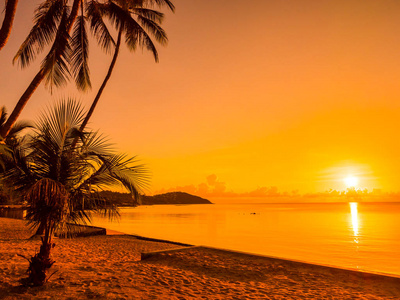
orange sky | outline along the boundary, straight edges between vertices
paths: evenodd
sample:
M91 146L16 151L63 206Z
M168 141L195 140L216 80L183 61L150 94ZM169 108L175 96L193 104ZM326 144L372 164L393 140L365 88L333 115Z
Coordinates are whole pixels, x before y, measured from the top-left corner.
M359 177L359 187L399 192L400 180L400 88L400 2L383 0L280 1L250 0L245 2L237 0L175 0L176 14L168 14L164 25L170 40L168 47L160 48L160 63L156 65L148 53L129 53L124 47L113 74L91 122L91 127L107 134L122 150L139 156L152 172L152 192L183 186L204 184L216 187L206 178L213 174L226 191L245 193L264 187L276 186L280 192L298 190L302 193L346 188L342 178L351 175ZM29 31L36 1L20 1L10 43L0 52L0 103L11 110L38 69L37 64L23 71L11 64L12 57ZM98 51L93 42L90 55L93 92L79 94L73 86L58 90L52 95L41 86L31 99L21 117L33 120L52 98L75 94L88 108L112 58ZM5 7L1 2L0 11Z

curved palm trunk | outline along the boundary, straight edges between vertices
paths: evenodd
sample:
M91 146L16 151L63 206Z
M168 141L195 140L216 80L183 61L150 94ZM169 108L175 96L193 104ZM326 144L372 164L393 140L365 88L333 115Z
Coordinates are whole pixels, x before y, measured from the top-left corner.
M14 109L7 120L7 121L1 129L0 134L1 137L6 138L11 128L14 124L32 95L43 80L47 73L44 68L41 68L32 81L24 93L19 100ZM66 30L69 34L72 28L72 26L78 14L79 7L82 0L74 0L73 6L70 15L68 19L68 23L66 26ZM59 56L61 56L61 50Z
M117 41L114 54L106 76L94 99L92 104L80 128L80 132L84 132L83 131L92 115L95 108L108 81L111 76L113 70L115 66L116 61L118 57L121 42L122 30L122 25L119 31ZM74 140L74 145L76 144Z
M34 78L31 83L26 90L19 100L14 109L1 129L0 133L1 137L6 138L11 128L15 123L22 111L28 101L32 95L46 75L43 69L41 69Z
M8 40L10 35L15 15L18 2L18 0L9 0L5 1L7 2L5 11L5 15L0 32L0 50L4 47Z

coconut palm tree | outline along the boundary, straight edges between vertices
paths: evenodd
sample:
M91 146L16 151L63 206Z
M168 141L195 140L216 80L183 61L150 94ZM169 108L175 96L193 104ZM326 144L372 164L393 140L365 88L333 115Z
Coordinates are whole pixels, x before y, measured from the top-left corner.
M52 43L52 47L42 63L41 68L17 103L5 125L0 131L1 136L6 137L12 125L17 120L23 109L38 86L44 79L47 87L58 87L64 85L72 73L78 89L85 90L91 87L88 64L88 41L85 26L85 21L90 19L90 26L101 47L108 52L115 43L103 20L103 16L108 17L113 23L120 33L125 32L126 43L133 51L137 46L145 47L153 52L157 62L158 56L154 45L146 31L150 31L161 44L165 44L167 39L165 33L159 25L164 17L161 13L144 7L155 5L159 7L167 6L174 11L174 5L168 0L73 0L71 10L68 5L69 0L47 0L37 8L34 26L14 58L14 62L18 60L22 68L28 66L44 48ZM112 62L106 77L95 99L86 119L89 119L112 72L119 50L118 44ZM72 38L69 34L74 26ZM131 15L137 15L137 22ZM84 5L88 8L84 14Z
M0 130L0 135L4 138L8 135L10 129L16 121L32 95L43 80L46 82L46 86L55 87L61 86L66 83L66 80L69 74L68 64L70 59L69 55L71 51L69 43L70 37L70 33L77 17L80 5L83 0L73 0L71 9L68 4L69 0L47 0L38 6L35 16L35 23L28 36L23 43L14 58L14 61L19 60L21 67L26 67L35 59L37 55L43 51L46 46L51 45L50 50L42 62L40 69L18 101L15 107L4 125Z
M5 10L5 14L2 25L0 29L0 50L5 46L9 38L13 24L14 19L18 3L18 0L5 0L6 4Z
M54 262L51 258L51 250L54 246L53 237L56 231L68 231L68 224L85 224L91 221L91 213L100 212L113 216L117 216L117 207L98 193L103 189L113 187L118 184L126 188L132 195L133 203L137 199L140 193L147 183L147 174L145 168L141 165L136 164L135 159L114 152L111 145L100 135L96 132L87 132L81 133L78 129L84 117L84 112L79 104L73 100L66 100L58 103L42 115L36 124L32 135L16 151L15 165L3 174L2 180L17 191L27 204L27 213L26 218L32 227L44 226L44 234L39 252L30 259L28 283L32 285L42 285L46 282L47 272ZM71 143L78 134L80 140L73 149Z
M110 45L115 44L114 54L106 75L79 130L82 132L89 121L115 66L120 49L122 36L125 35L125 42L130 51L135 51L138 47L147 49L152 53L156 62L158 62L158 52L151 38L152 35L157 42L165 46L168 40L166 33L160 26L164 18L164 14L150 8L156 6L159 8L166 6L172 11L176 10L174 6L169 0L133 0L129 1L113 0L102 3L95 1L89 1L87 8L87 14L92 31L97 38L100 46L106 50L109 50ZM116 45L109 32L105 24L103 18L107 18L117 30L118 33Z

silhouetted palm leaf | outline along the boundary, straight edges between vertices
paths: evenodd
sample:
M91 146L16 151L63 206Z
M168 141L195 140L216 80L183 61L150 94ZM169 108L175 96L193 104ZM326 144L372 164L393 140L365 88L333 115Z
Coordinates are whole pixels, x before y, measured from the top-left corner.
M29 65L31 61L35 59L37 54L41 52L45 46L49 45L53 40L57 32L57 27L63 14L65 1L61 0L47 0L37 8L34 21L34 25L29 34L14 57L13 62L18 60L22 68Z
M121 185L131 192L134 198L138 197L140 193L146 186L148 182L148 176L145 167L137 163L135 159L114 152L106 139L96 132L87 132L79 136L78 144L75 148L71 147L72 141L76 138L77 128L83 119L84 112L81 106L74 100L69 100L56 103L52 109L47 109L40 117L35 126L35 130L31 137L15 152L15 166L3 174L3 180L22 194L29 207L29 212L27 216L35 226L52 219L54 230L61 228L67 221L75 223L90 221L91 215L87 210L96 211L115 216L116 208L109 199L103 198L97 193L104 189ZM55 199L51 200L47 199L53 191ZM39 200L41 194L43 199Z
M70 38L67 28L67 25L69 21L69 10L65 6L62 16L53 45L49 52L43 61L41 67L45 74L45 85L51 89L53 86L58 87L65 85L70 74L69 69L71 48L70 50L69 40Z
M100 9L97 1L89 1L86 9L86 13L90 22L90 28L98 43L102 49L109 53L111 50L111 46L115 46L115 42L110 33L103 19L103 14Z
M85 24L85 17L82 15L77 18L71 41L71 64L72 72L74 76L76 84L78 88L84 91L89 88L91 88L90 75L89 77L88 54L88 41Z

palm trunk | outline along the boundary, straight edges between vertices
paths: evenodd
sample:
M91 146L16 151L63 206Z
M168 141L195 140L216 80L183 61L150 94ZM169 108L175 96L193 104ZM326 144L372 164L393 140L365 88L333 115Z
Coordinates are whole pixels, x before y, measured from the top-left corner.
M87 114L84 120L79 129L80 132L82 133L89 121L99 100L106 85L111 75L118 57L121 42L122 32L122 25L118 33L117 44L116 42L115 51L112 60L105 78L97 93ZM73 141L71 145L72 148L76 148L75 147L78 141L79 137L76 137Z
M43 69L41 69L34 78L31 83L26 90L19 100L14 109L1 129L0 133L1 137L6 138L11 128L15 123L22 111L25 106L32 95L46 75Z
M18 0L8 0L5 2L7 2L5 10L5 15L0 32L0 50L4 47L8 40L10 35L13 24L14 19L18 2Z
M6 138L11 128L14 124L32 95L43 80L47 74L44 68L41 68L19 100L17 104L4 125L1 129L0 134L1 137ZM68 19L68 23L66 26L66 32L70 33L73 24L78 14L79 7L82 0L74 0L73 6L70 15ZM59 54L61 55L62 50Z
M42 242L39 253L32 257L30 261L29 269L28 270L29 274L28 283L30 285L37 286L41 286L45 284L47 280L47 270L50 269L54 262L51 258L51 249L56 245L52 243L52 232L53 232L52 228L51 221L47 221L45 228L45 233L44 237L41 237Z
M81 131L82 133L85 128L88 122L91 117L96 106L109 79L110 78L115 65L116 61L118 57L121 41L122 31L122 25L118 33L117 43L116 43L114 55L105 78L95 97L91 106L79 130Z

